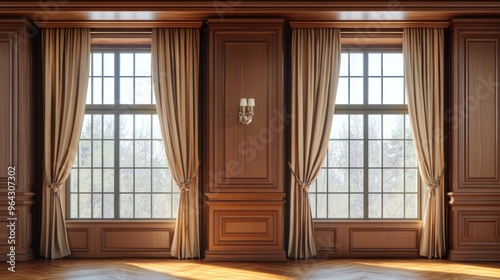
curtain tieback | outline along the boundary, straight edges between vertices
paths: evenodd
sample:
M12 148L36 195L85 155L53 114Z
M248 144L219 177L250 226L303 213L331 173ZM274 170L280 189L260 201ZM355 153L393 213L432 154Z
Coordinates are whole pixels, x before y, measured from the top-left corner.
M191 177L187 180L183 182L177 183L178 187L182 193L184 191L189 191L189 185L197 176L199 172L199 168L201 161L200 161L193 176Z
M294 171L290 162L288 162L289 167L293 176L294 176L295 181L300 185L303 190L307 192L309 191L309 186L313 183L311 182L305 182L299 179L295 172Z
M57 196L60 190L60 185L61 187L62 183L55 183L48 179L46 171L44 162L42 161L43 172L44 174L44 178L47 183L49 188L50 188Z
M427 189L432 197L436 196L435 195L435 190L439 188L441 183L441 177L443 176L446 164L443 167L441 172L440 173L440 174L435 181L428 184L428 188Z

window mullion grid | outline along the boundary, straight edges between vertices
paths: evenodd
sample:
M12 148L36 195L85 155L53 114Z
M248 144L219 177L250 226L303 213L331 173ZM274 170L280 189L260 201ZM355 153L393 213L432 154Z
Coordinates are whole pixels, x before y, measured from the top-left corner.
M114 218L116 219L120 218L120 197L119 193L120 177L120 150L119 146L120 142L120 115L117 111L114 114L114 123L115 121L114 130L114 192ZM114 91L115 100L114 104L120 104L120 78L119 74L120 60L119 53L114 51L114 83L115 93Z
M369 180L368 175L368 162L369 158L368 144L368 114L364 113L363 116L363 178L363 218L368 219L369 200L368 189ZM363 104L366 105L368 104L369 96L368 87L368 53L364 51L363 56Z

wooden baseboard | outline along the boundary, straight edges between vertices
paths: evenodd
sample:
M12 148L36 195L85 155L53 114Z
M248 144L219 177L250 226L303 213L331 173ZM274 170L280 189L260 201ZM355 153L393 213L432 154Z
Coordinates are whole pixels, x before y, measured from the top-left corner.
M287 259L286 254L284 250L274 251L261 251L263 250L255 251L211 251L207 250L205 253L205 261L286 261Z
M496 251L466 251L454 250L450 250L448 255L448 259L452 261L476 261L474 262L481 261L500 261L500 252Z

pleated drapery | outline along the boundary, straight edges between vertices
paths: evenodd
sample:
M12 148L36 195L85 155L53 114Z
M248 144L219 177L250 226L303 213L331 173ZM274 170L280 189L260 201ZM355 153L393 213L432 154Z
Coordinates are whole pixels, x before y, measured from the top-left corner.
M292 71L292 93L291 156L290 167L292 175L290 190L290 223L288 257L297 259L302 258L311 258L316 254L316 250L313 224L308 193L309 187L316 179L327 152L329 137L333 118L340 65L341 46L340 41L340 30L332 28L293 28L292 33L291 59Z
M181 259L200 257L199 238L199 211L198 198L199 194L198 185L199 178L198 173L199 166L198 135L198 113L199 61L200 39L199 29L188 28L184 29L170 28L166 29L153 29L152 36L152 60L153 78L157 110L169 167L173 178L181 191L176 225L170 254Z
M408 105L415 146L418 158L420 175L427 187L428 194L420 244L420 255L430 258L442 258L445 254L444 197L444 182L443 173L445 165L444 154L444 79L444 30L428 28L408 28L403 31L403 50L406 88L408 99Z
M70 254L65 222L60 192L71 171L78 146L85 111L90 57L90 29L42 29L43 86L44 106L44 148L43 171L44 177L42 195L42 226L40 251L43 257L53 259L61 258Z

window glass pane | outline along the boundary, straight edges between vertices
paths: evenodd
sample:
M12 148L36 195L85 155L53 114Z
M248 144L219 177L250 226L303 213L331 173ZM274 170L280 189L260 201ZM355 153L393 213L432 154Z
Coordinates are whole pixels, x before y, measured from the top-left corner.
M70 197L70 203L71 207L70 212L70 218L78 218L78 205L79 207L78 198L78 194L71 194Z
M363 139L364 135L363 115L350 115L350 121L349 125L350 137L352 139Z
M120 192L133 192L134 178L134 174L133 169L121 169L120 172Z
M149 194L136 194L135 197L135 218L150 218L151 216L151 195Z
M163 142L162 140L154 140L156 141L152 141L153 145L152 156L153 163L152 166L155 167L167 167L167 161L164 147Z
M349 198L347 194L328 194L328 199L331 205L330 206L328 210L329 210L329 218L349 218Z
M413 140L405 141L405 166L408 167L417 167L417 164L416 153L414 145Z
M93 96L93 104L102 104L102 78L93 78L92 88Z
M133 123L134 125L133 115L120 115L120 138L123 139L132 139L134 134L133 132L134 128Z
M383 218L404 218L404 212L405 208L404 201L404 195L400 194L383 194Z
M104 115L103 118L103 127L104 125L103 132L103 138L106 139L113 139L114 137L114 116L112 115Z
M73 169L71 170L70 181L70 191L73 192L78 192L78 171L77 169Z
M92 64L93 68L92 76L101 76L102 74L102 53L93 53L92 58L93 56L93 60Z
M80 159L79 166L82 167L90 167L91 165L91 141L86 141L82 140L80 141L79 150L79 161Z
M152 96L151 87L151 78L136 78L135 81L135 104L151 104L151 94Z
M368 56L368 63L369 67L368 71L369 76L381 76L381 54L379 53L369 53Z
M418 208L417 204L418 204L417 194L407 194L405 197L406 201L405 216L405 218L417 218L418 216Z
M364 65L363 60L363 54L361 53L351 53L350 56L350 76L363 76L363 69Z
M368 93L368 103L371 104L381 104L381 93L382 91L381 78L369 78L368 83L368 88L369 86Z
M95 218L102 218L102 195L100 194L93 194L92 197L92 211L93 209L92 217Z
M404 79L402 78L383 78L383 103L386 104L404 104Z
M119 195L120 201L120 218L133 218L134 210L134 199L133 194L121 194Z
M91 218L91 195L89 194L80 194L79 197L79 218Z
M92 87L93 89L92 79L93 78L89 77L88 82L87 91L86 100L86 104L92 104Z
M317 182L317 187L316 192L326 192L327 186L327 173L325 169L320 169L316 182Z
M102 141L92 141L93 152L92 156L93 162L93 167L102 167Z
M103 58L104 56L104 76L114 76L114 53L104 53Z
M408 139L412 139L412 130L410 122L410 118L409 115L405 115L405 138Z
M384 169L383 172L383 191L386 192L403 192L404 190L404 177L403 170L401 169Z
M131 53L121 53L120 56L120 76L133 76L134 74L134 63L133 56L135 56Z
M403 141L397 140L387 140L383 141L383 166L386 167L403 167L404 165L403 158L404 150Z
M104 99L103 104L114 104L115 102L115 97L114 82L114 78L104 78L104 92L103 90Z
M112 169L103 169L103 184L104 192L114 192L114 170Z
M405 188L406 192L417 192L417 176L418 170L416 169L406 169L405 172Z
M350 92L349 90L350 98L350 104L363 104L363 91L364 87L363 80L362 78L350 78Z
M315 219L317 218L316 211L317 207L316 202L316 194L314 193L309 192L309 201L311 208L311 212L313 219Z
M133 167L134 165L133 155L134 147L134 142L132 141L122 141L124 140L120 141L120 166L123 167Z
M135 62L136 70L135 75L138 76L151 76L151 53L136 53L135 56Z
M340 76L348 76L348 65L349 67L348 60L348 56L350 56L346 53L342 53L341 56L340 74Z
M381 212L382 214L381 207L382 209L381 199L381 195L379 194L369 194L369 199L368 214L369 218L380 218L382 217Z
M381 132L382 130L381 120L381 116L379 115L369 115L368 118L368 127L369 125L368 134L368 138L371 139L380 139L382 134Z
M318 193L316 196L316 202L318 206L316 213L316 217L319 218L327 218L329 206L327 209L327 195L323 193Z
M135 191L138 192L151 192L151 170L149 169L135 169Z
M167 218L170 216L170 212L169 214L170 207L167 205L171 202L168 199L169 194L154 194L153 196L152 211L152 218Z
M384 115L383 118L383 138L386 139L403 139L403 116L401 115Z
M94 168L92 171L93 174L92 179L93 177L92 187L92 191L95 192L101 192L102 190L102 169Z
M336 104L348 104L349 100L349 85L348 78L344 78L340 77L338 83L338 87L336 97Z
M112 194L104 194L103 197L103 218L114 218L114 195Z
M363 169L351 169L350 172L350 192L363 192L363 184L364 186L363 177L364 179L363 173Z
M381 167L381 141L370 140L368 143L369 147L368 148L369 163L369 167Z
M343 115L335 114L333 118L332 125L332 127L330 135L330 139L348 139L349 133L349 124L348 120L349 116L347 115Z
M328 171L328 191L331 192L346 192L348 191L349 179L349 170L347 169L331 169L329 170Z
M134 104L134 79L132 78L120 78L120 104Z
M384 53L383 56L383 75L386 76L402 76L404 75L403 66L403 57L402 53Z
M138 167L151 167L151 141L135 141L135 155L134 153L135 161L135 166Z
M151 137L151 115L135 115L135 139L150 139Z
M329 145L328 154L328 160L330 167L348 167L348 156L349 150L348 146L349 142L348 141L340 140L333 140L335 141L330 141Z
M153 139L162 139L162 136L159 122L158 117L157 115L153 115L152 120L153 124L152 129L152 135Z
M381 176L381 169L369 169L369 173L368 177L369 185L368 183L369 188L369 192L381 192L381 181L382 183Z
M363 141L354 140L350 140L350 167L363 167L364 163L364 159L363 154L364 153L363 146Z
M80 137L80 139L89 139L91 138L91 134L92 128L91 119L92 115L86 114L84 117L83 123L82 130Z
M350 218L363 218L364 209L363 194L351 194L350 197Z
M101 139L102 137L102 115L92 115L92 125L93 123L92 132L92 137L95 139Z
M167 169L153 169L152 172L152 182L153 192L166 192L171 191L171 188L169 178L167 174Z
M104 142L103 140L103 166L106 167L114 167L114 142L109 140L105 140Z

